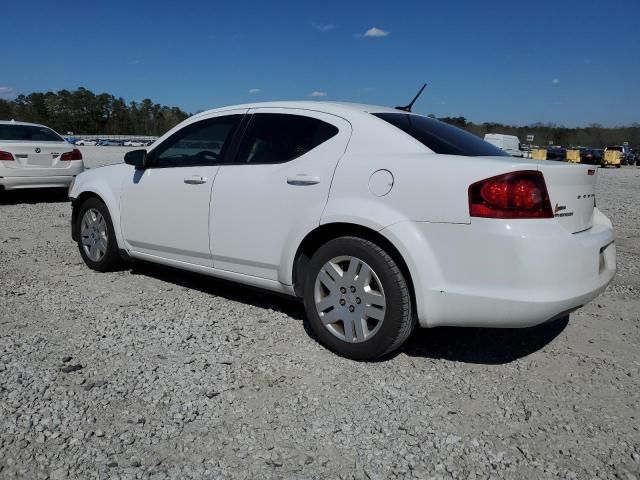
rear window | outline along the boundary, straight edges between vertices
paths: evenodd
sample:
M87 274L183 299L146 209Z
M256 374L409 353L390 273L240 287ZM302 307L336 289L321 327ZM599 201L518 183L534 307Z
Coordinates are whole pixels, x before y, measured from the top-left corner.
M622 147L618 146L610 146L606 148L608 149L606 150L613 151L617 151L621 152L623 151Z
M466 131L437 120L422 116L402 113L378 113L373 115L387 122L408 134L436 153L441 154L468 156L509 156L506 152L495 146Z
M41 126L25 125L0 124L0 141L29 141L60 142L65 140L52 130L46 127Z

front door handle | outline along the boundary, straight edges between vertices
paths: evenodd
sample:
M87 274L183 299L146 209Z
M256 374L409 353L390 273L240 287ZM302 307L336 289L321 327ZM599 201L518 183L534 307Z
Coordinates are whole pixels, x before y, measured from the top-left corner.
M207 182L207 178L199 175L195 175L190 177L184 178L184 183L192 185L203 184Z
M320 183L320 177L315 176L311 176L304 174L299 174L287 177L287 183L291 185L304 186L310 185L314 185Z

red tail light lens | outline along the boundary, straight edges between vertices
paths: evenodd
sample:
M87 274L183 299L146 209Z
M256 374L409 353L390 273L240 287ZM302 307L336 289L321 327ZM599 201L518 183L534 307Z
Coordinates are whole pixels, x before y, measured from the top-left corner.
M73 149L72 151L63 153L60 158L60 160L65 161L78 160L82 160L82 155L79 149Z
M554 216L543 175L538 171L519 171L493 177L472 184L469 188L469 200L470 216L477 217L509 219L542 218L553 218Z
M10 152L2 151L0 151L0 161L13 161L15 160L13 156Z

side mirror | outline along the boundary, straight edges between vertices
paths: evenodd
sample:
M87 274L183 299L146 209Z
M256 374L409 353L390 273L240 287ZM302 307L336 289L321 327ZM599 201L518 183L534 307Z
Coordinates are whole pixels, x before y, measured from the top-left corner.
M137 169L144 169L148 166L148 162L147 151L144 149L128 151L123 158L125 163L133 166Z

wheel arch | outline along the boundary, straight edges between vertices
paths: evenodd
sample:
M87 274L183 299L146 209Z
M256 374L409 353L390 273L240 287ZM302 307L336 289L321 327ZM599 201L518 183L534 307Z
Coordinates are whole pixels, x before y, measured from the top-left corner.
M83 191L78 197L73 199L71 203L72 205L71 232L72 239L75 241L78 241L78 236L77 223L79 211L81 206L90 198L96 198L104 202L104 201L99 195L94 192L90 191Z
M387 252L397 264L404 276L409 287L412 301L415 305L415 290L410 270L407 263L396 246L380 232L359 224L336 222L321 225L307 234L299 245L294 258L292 275L294 292L298 297L302 297L305 277L304 273L310 259L319 248L327 242L336 238L347 236L354 236L368 240L376 244Z
M120 224L120 218L118 212L115 211L114 198L109 198L109 195L103 195L100 191L92 189L87 189L78 194L72 201L71 237L76 242L78 238L77 225L77 217L81 206L90 198L96 198L104 203L109 213L115 234L117 245L122 249L123 242L121 237Z

